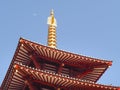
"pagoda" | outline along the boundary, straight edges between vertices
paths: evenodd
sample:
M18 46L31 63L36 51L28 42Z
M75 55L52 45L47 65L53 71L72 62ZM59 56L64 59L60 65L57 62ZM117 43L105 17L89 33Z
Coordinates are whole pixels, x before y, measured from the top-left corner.
M14 55L5 77L3 81L1 86L1 90L120 90L120 87L113 86L109 85L98 84L97 82L99 79L108 68L112 65L112 61L110 61L94 58L81 55L61 50L57 48L56 36L56 32L57 22L54 16L54 14L53 10L52 10L49 17L48 18L48 23L47 21L48 27L48 44L47 46L36 43L26 39L20 38Z

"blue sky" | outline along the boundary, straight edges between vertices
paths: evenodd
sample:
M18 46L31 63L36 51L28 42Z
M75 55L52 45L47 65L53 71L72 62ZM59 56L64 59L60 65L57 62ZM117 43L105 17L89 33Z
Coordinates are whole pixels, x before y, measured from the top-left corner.
M92 57L104 59L113 61L113 66L108 69L100 79L98 82L99 83L110 85L120 86L120 69L119 71L120 65L120 0L0 0L0 84L1 84L3 80L10 63L12 59L18 43L19 38L22 37L29 40L37 42L41 44L46 45L47 41L47 34L48 30L47 21L47 17L49 16L51 9L54 9L58 25L57 30L57 45L58 49L60 49Z

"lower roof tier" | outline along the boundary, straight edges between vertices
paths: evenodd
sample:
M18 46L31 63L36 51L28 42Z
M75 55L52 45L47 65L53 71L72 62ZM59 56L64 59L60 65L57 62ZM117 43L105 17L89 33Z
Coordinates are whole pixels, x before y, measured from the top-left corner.
M22 63L14 63L11 74L11 78L10 78L5 81L7 82L3 84L2 87L3 90L24 90L23 88L25 87L27 79L28 80L29 80L33 83L44 84L55 88L58 87L56 88L61 88L61 90L66 90L64 89L71 90L71 87L74 90L120 90L120 87L110 86L98 84L88 81L86 81L76 78L69 77L59 74L52 73L47 71L34 68L29 67L25 65L22 65Z

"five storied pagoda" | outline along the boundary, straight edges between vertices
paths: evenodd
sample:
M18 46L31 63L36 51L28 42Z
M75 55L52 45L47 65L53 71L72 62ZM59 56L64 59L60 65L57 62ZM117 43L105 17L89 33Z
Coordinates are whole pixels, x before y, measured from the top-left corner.
M48 27L48 46L46 46L21 38L20 39L16 50L11 63L9 67L6 75L3 81L1 86L1 90L120 90L120 87L113 86L109 85L105 85L96 83L103 74L107 69L108 67L112 65L112 61L103 60L95 58L93 58L69 52L57 49L56 38L56 30L57 24L56 19L55 19L53 10L52 10L49 17L48 18L48 23L47 21Z

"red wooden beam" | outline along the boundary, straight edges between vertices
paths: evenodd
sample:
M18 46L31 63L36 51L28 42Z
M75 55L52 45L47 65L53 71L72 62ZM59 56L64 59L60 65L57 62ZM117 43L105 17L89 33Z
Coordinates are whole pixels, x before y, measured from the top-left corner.
M21 39L20 42L24 44L24 48L28 51L28 54L30 58L33 62L36 68L40 69L41 67L37 60L36 59L35 54L36 56L36 52L29 46L24 42L25 41Z
M27 81L26 79L26 84L27 84L30 90L38 90L36 86L33 85L33 81L28 79Z

